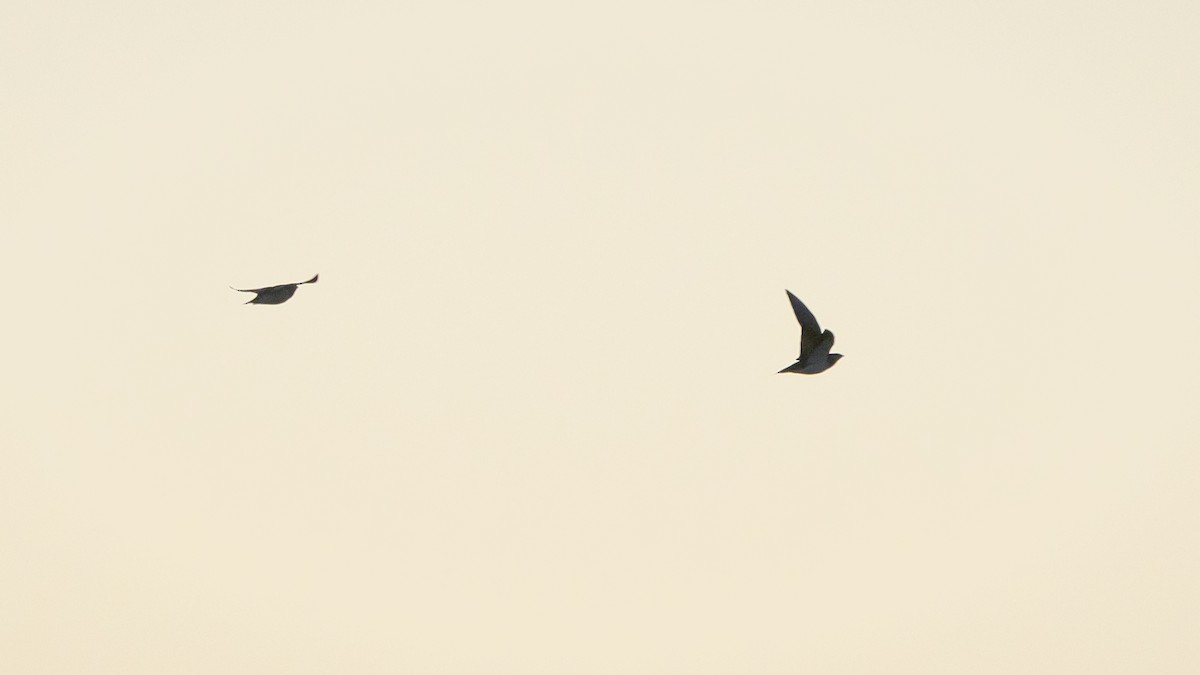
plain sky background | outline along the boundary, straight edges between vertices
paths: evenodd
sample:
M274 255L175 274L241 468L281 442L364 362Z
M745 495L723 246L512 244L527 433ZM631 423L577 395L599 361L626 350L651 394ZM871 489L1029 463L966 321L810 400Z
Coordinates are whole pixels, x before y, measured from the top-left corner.
M18 674L753 674L1200 673L1200 311L1200 87L1200 11L1194 2L527 2L4 2L0 4L0 220L5 293L0 482L0 672ZM797 355L799 333L783 289L793 289L836 334L844 360L821 376L775 375ZM237 288L297 281L321 274L284 306L245 306Z

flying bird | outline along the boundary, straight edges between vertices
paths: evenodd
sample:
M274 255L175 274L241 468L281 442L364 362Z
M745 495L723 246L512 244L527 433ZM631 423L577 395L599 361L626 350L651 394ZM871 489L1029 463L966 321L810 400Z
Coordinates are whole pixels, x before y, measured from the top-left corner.
M782 373L813 374L820 373L832 367L843 355L830 352L834 342L834 334L828 330L822 331L816 318L803 303L791 291L786 291L797 319L802 329L800 355L795 363L777 372Z
M317 282L319 275L315 275L310 279L303 282L279 285L255 289L232 289L237 291L255 293L256 297L243 304L282 304L292 297L296 292L299 285Z

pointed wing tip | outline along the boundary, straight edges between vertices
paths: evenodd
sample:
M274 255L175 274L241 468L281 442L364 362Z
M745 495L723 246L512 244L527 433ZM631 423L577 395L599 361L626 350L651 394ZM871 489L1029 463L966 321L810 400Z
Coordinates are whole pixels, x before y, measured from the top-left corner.
M803 302L794 294L790 291L786 291L793 311L799 323L806 329L811 329L816 334L820 333L820 325L816 318Z

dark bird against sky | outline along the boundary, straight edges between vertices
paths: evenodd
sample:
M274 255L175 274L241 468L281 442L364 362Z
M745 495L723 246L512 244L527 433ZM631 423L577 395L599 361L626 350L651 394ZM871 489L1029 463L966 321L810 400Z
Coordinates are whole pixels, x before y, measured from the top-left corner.
M820 373L832 367L843 355L830 352L834 342L834 334L828 330L822 331L816 318L800 300L791 291L786 291L797 319L802 330L800 355L795 363L778 372L783 373L812 374Z
M245 304L280 304L285 302L295 294L299 285L313 283L317 282L319 275L316 275L307 281L289 284L285 284L255 289L232 289L241 292L251 292L257 295Z

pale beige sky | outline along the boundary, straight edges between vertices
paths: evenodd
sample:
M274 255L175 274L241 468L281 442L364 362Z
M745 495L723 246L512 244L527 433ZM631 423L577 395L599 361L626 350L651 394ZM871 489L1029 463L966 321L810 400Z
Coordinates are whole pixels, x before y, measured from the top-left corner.
M1200 358L1198 354L1200 11L1193 2L508 2L6 2L0 5L0 222L4 235L4 420L0 431L0 672L22 674L448 674L1189 674L1200 672ZM783 288L794 290L837 335L844 361L815 378L774 374L794 358L799 337ZM229 288L295 281L322 275L282 307L248 306Z

